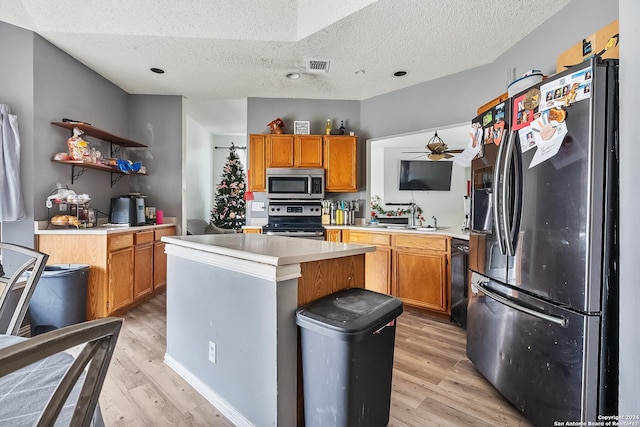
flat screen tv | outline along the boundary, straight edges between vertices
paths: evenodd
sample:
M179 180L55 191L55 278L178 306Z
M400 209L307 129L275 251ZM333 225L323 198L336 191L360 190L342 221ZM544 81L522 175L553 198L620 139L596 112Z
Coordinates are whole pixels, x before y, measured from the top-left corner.
M451 184L452 162L448 161L430 161L408 160L401 160L400 169L399 190L428 191L450 191Z

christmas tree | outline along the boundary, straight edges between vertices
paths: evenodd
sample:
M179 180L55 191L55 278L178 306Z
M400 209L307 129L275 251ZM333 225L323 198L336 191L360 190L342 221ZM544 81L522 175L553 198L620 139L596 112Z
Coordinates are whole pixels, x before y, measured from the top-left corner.
M245 175L242 164L239 159L235 147L232 143L229 149L229 154L221 176L221 182L216 186L215 205L211 212L211 223L217 227L229 229L240 229L245 223Z

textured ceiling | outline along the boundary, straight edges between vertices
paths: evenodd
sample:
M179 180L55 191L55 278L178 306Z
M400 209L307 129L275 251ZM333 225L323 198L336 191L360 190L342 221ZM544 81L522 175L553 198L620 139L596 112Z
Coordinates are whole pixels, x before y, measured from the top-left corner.
M0 5L0 20L35 32L131 94L183 95L188 97L229 99L249 97L262 97L360 100L475 67L491 62L564 6L569 0L296 0L56 0L1 0ZM331 60L328 73L307 73L304 68L309 59ZM150 67L160 67L167 72L161 76L149 72ZM284 75L290 72L300 72L299 80L288 80ZM401 78L392 76L396 70L407 70L407 75ZM491 49L487 49L487 40L491 40Z

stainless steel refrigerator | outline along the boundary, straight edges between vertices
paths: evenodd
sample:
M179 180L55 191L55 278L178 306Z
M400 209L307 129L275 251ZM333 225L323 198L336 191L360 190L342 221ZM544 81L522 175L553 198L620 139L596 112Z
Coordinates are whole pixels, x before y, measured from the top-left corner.
M472 214L469 255L470 283L467 325L467 355L480 372L535 425L546 426L568 421L598 421L598 415L617 414L618 362L618 161L617 157L618 61L593 59L549 78L475 118L471 130L483 149L472 163Z

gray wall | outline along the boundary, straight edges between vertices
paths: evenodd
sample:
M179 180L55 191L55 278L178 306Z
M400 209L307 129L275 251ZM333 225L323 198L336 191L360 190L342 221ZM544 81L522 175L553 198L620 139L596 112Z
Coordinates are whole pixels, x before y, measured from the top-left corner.
M637 71L640 67L640 58L637 53L640 42L640 34L637 19L640 15L640 4L635 0L620 0L621 55L620 78L621 83L620 98L620 172L621 178L620 193L620 302L620 401L619 414L640 415L640 394L637 389L640 382L640 369L638 363L640 351L640 335L638 331L638 309L640 305L640 286L638 286L640 274L640 265L637 254L640 237L640 223L637 217L640 208L637 185L639 179L638 166L640 162L637 140L637 97L640 92L640 83L637 77Z
M32 125L36 136L34 164L32 174L36 176L33 200L35 207L33 220L48 220L48 214L45 204L45 199L56 187L56 183L67 185L79 194L88 193L92 198L91 205L102 212L109 213L109 198L128 192L129 178L125 177L111 189L111 174L95 170L88 170L71 184L71 167L50 162L55 153L67 151L67 140L71 135L71 131L49 124L64 118L70 118L90 123L99 128L119 136L127 137L127 125L128 121L127 108L128 94L122 90L45 40L35 34L34 39L34 103L35 117ZM110 154L109 144L96 138L86 137L87 141L107 158Z
M546 22L490 64L404 89L364 100L361 106L361 132L365 138L375 138L470 121L476 114L477 108L506 91L509 71L515 69L515 75L520 76L529 69L539 69L548 75L555 73L557 56L584 37L618 18L617 3L610 1L592 0L572 1ZM486 43L490 49L490 41Z
M167 354L208 388L205 392L213 391L229 405L256 426L295 425L296 375L296 328L293 321L297 298L297 279L276 282L207 264L206 255L194 262L192 254L176 255L169 252L167 274ZM210 362L208 358L209 341L216 345L216 363Z
M32 218L34 207L33 198L35 177L32 172L34 168L34 129L33 60L34 38L33 33L8 24L0 22L0 58L7 58L0 67L0 103L9 105L13 114L18 115L18 123L21 140L21 179L27 216ZM0 224L2 240L33 247L32 222L28 220Z
M148 176L131 176L130 191L139 192L148 195L147 204L165 212L164 217L176 217L177 224L181 224L182 216L182 183L183 127L182 96L130 95L128 99L128 132L130 138L148 146L146 150L131 150L131 160L140 160L147 168Z
M45 205L46 198L59 183L68 186L80 194L87 193L92 197L92 206L108 214L110 198L132 191L144 191L150 195L149 201L165 209L165 216L179 216L181 203L182 115L181 97L173 97L129 95L121 89L37 35L25 30L0 22L0 53L3 58L10 58L0 68L0 102L9 104L13 112L18 115L22 149L21 158L21 178L28 218L19 222L2 224L2 240L34 247L33 220L48 220L49 214ZM66 141L71 134L68 130L51 125L51 121L59 121L64 117L84 121L116 135L133 139L148 145L150 149L132 149L121 151L117 156L133 159L141 158L150 173L147 177L124 177L112 187L110 173L88 170L71 185L71 167L50 162L55 153L67 151ZM89 143L107 157L110 151L108 143L88 137Z
M285 133L293 133L293 121L310 121L310 134L324 134L327 119L331 119L333 128L339 128L341 119L345 121L346 132L353 131L358 138L358 188L363 190L356 193L327 193L326 198L332 200L347 200L360 199L361 203L364 202L365 195L364 191L366 182L365 167L366 138L361 134L361 113L359 101L326 100L277 98L248 98L247 123L247 134L265 134L271 131L266 125L279 116L286 124ZM266 218L266 212L254 212L248 211L248 223L253 218ZM254 193L255 201L265 201L264 193ZM359 218L368 213L368 209L365 209L355 215Z

